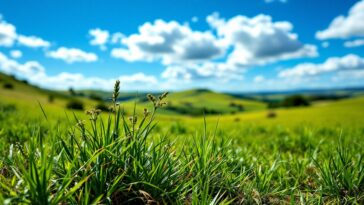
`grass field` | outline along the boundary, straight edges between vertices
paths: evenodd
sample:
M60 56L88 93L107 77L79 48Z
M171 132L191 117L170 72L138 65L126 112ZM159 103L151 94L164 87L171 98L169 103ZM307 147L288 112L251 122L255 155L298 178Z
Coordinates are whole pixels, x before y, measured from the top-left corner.
M117 103L118 85L114 89L114 98L105 104L112 107L113 112L100 111L93 108L100 102L88 98L71 96L67 93L41 90L1 74L0 84L0 203L5 204L364 204L364 141L364 97L360 95L350 98L332 101L320 101L306 107L268 109L265 102L243 99L206 90L193 90L175 93L148 101L147 97L131 99ZM66 103L75 98L84 103L86 111L66 109ZM205 116L192 113L210 110L210 114ZM12 83L13 89L3 88L5 83ZM165 101L169 106L159 106ZM50 94L55 99L49 100Z

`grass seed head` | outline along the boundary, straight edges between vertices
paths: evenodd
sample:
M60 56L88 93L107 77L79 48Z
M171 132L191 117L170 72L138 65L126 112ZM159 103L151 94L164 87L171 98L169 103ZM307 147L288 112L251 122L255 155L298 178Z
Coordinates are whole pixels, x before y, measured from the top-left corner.
M90 116L90 120L95 121L96 121L98 116L100 115L102 111L99 109L90 109L92 110L88 110L87 109L86 114Z
M81 129L84 130L85 128L85 121L83 120L78 120L77 124L75 125L77 126Z
M148 100L154 103L156 101L156 97L151 94L148 94L147 96Z
M144 108L144 113L143 111L144 117L147 117L149 114L150 112L146 109L148 108Z
M169 93L170 92L165 92L160 96L159 97L160 101L161 100L165 98L166 98Z
M130 115L129 120L134 126L137 122L137 116L133 115L135 116L131 116Z
M119 95L120 87L120 81L118 80L116 80L114 87L114 89L112 99L114 103L115 103Z

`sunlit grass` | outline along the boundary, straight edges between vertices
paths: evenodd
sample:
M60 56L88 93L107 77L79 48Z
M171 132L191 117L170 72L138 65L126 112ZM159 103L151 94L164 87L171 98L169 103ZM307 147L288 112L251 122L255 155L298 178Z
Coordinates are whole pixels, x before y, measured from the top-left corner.
M120 90L117 83L110 105L112 110L106 114L92 108L94 104L86 102L88 113L60 109L58 104L48 103L46 97L39 99L40 106L36 103L19 102L10 97L0 104L0 136L1 140L0 171L0 201L4 204L184 204L364 204L363 130L362 98L356 98L328 105L308 108L278 109L274 118L267 118L267 110L219 117L214 116L197 118L165 115L158 115L168 97L164 95L156 98L149 96L151 101L146 110L138 105L125 107L116 100ZM67 100L58 99L62 104Z

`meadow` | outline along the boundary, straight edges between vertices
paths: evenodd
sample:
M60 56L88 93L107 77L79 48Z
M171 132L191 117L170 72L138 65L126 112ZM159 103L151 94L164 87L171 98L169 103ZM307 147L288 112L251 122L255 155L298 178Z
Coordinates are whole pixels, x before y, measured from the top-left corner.
M239 98L231 95L204 90L194 90L172 93L142 94L132 97L120 93L118 81L107 101L77 95L71 96L67 93L39 89L5 75L0 75L0 204L7 204L281 204L364 204L364 141L364 97L360 94L344 99L316 101L309 106L288 108L282 107L270 109L265 101ZM71 100L82 102L83 110L65 108ZM100 102L107 109L101 109Z

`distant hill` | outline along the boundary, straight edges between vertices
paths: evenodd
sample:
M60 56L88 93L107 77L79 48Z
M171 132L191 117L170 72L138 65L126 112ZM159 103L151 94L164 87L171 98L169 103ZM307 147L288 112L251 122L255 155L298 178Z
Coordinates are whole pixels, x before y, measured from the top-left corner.
M197 115L205 112L205 114L227 114L257 110L265 109L267 104L254 100L246 100L235 97L228 94L214 92L209 90L203 89L196 89L194 90L190 90L179 92L171 93L167 99L168 103L167 109L184 114Z
M266 109L269 102L279 101L287 96L295 94L305 95L309 100L314 101L332 100L344 98L353 97L360 95L364 95L364 88L345 88L341 89L315 90L283 91L285 92L268 92L246 93L222 93L216 92L206 89L196 89L170 93L166 100L168 105L159 112L165 115L177 115L200 116L204 114L209 115L242 113ZM60 91L56 91L39 88L28 83L29 82L18 80L11 76L0 73L0 99L8 99L15 102L20 101L30 101L34 102L39 101L43 104L48 104L54 107L59 107L64 110L68 102L75 99L82 101L85 105L85 109L94 107L100 104L107 104L110 100L111 92L92 90ZM138 106L138 109L147 108L151 106L146 97L147 93L125 92L121 92L119 99L124 107L131 110L136 102ZM153 93L157 96L161 93Z
M353 97L360 96L364 95L364 87L349 87L347 88L343 88L321 89L303 89L299 90L277 91L252 92L238 93L229 93L233 96L244 99L250 99L262 101L266 102L277 101L281 100L287 96L294 95L301 95L305 96L311 100L324 100L348 98Z
M219 93L204 89L196 89L179 92L170 93L167 99L167 106L160 112L163 114L188 115L192 116L217 114L228 114L265 109L267 104L254 100L245 100L223 93ZM95 106L101 103L106 103L110 100L111 92L89 90L57 91L42 89L19 80L13 77L4 74L0 74L0 98L5 97L16 101L20 99L23 101L31 100L33 103L39 101L43 104L50 104L53 106L58 106L64 109L67 102L73 99L81 100L85 104L85 108ZM130 109L137 103L140 109L144 107L150 108L150 104L146 97L147 93L120 92L119 100L125 108ZM49 103L50 98L53 98L55 102ZM5 85L11 85L8 89ZM154 95L158 95L161 93L154 93Z
M69 95L63 92L62 92L51 90L40 88L31 84L30 84L25 80L20 80L12 76L7 75L0 72L0 89L7 90L12 90L18 92L22 92L26 93L30 95L53 95L54 97L61 98L65 99L69 97Z

